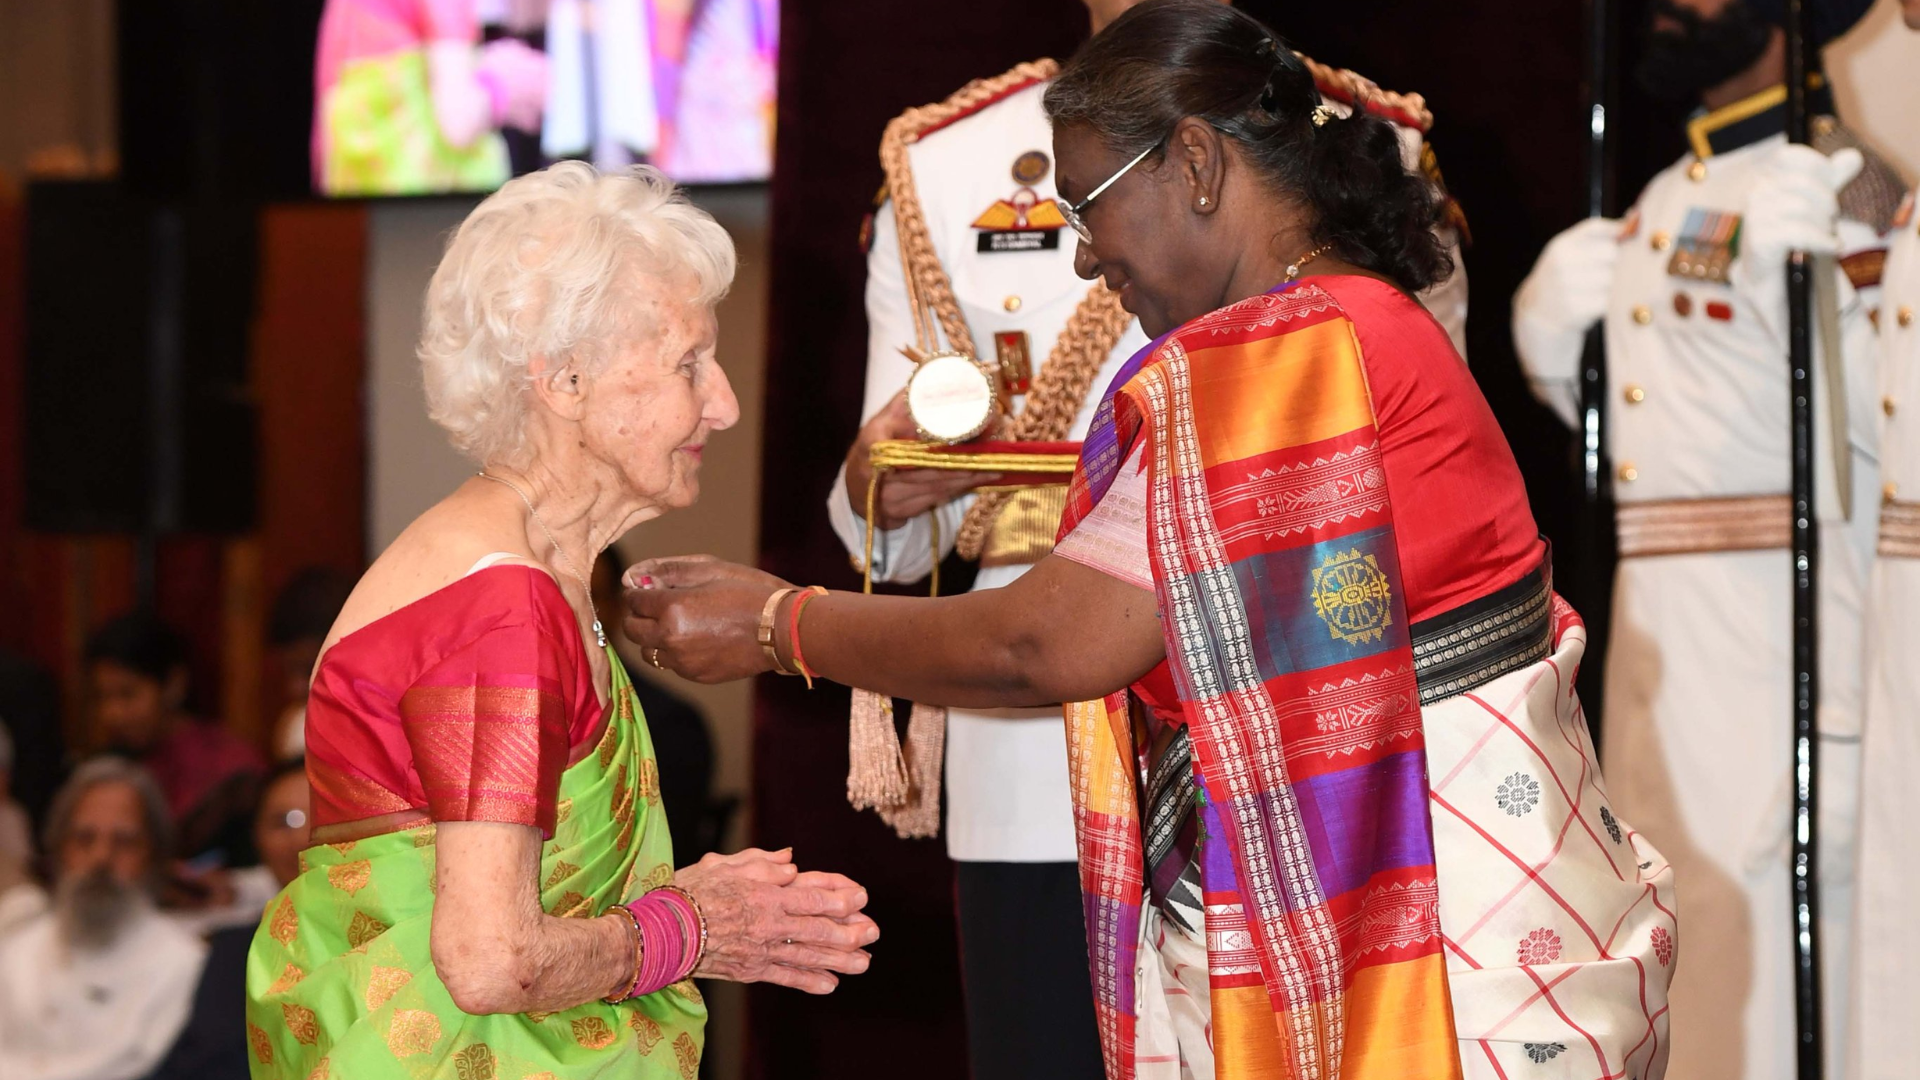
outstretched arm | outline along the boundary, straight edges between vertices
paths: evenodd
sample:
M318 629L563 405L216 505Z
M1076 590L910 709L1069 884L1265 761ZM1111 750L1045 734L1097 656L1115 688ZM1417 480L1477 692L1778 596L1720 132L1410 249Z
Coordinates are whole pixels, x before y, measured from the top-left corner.
M887 597L835 592L812 600L803 609L799 644L806 666L821 677L884 694L932 704L979 708L1039 706L1095 698L1119 689L1150 671L1164 656L1164 643L1152 593L1058 556L1047 556L1007 587L942 598ZM773 669L755 637L764 603L786 583L759 571L702 557L653 560L634 565L626 574L630 612L625 631L656 662L698 682L722 682ZM794 667L790 613L796 598L789 595L775 614L775 646L783 667Z

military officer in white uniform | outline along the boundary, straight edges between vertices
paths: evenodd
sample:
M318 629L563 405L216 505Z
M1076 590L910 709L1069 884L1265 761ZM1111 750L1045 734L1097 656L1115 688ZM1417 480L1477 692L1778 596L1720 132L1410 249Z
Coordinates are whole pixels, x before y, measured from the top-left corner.
M1847 1042L1857 1056L1851 1076L1859 1080L1905 1080L1916 1072L1909 1042L1916 1017L1920 1017L1920 979L1913 975L1914 958L1920 955L1920 919L1916 919L1916 891L1920 891L1920 700L1920 224L1919 193L1909 191L1891 223L1877 314L1882 417L1880 535L1868 605L1866 718L1863 735L1857 939L1861 942L1854 981L1855 1027ZM1920 31L1920 0L1903 0L1907 27Z
M1054 62L1042 61L970 85L945 102L908 112L891 126L882 152L890 186L869 227L867 420L827 501L833 527L858 565L865 556L869 449L876 440L916 437L900 395L915 367L899 350L922 339L922 325L933 320L937 348L960 348L997 365L1017 419L1032 409L1055 419L1013 433L1028 440L1079 440L1115 371L1148 340L1102 284L1090 287L1073 272L1076 239L1054 207L1050 128L1040 103ZM1062 718L1060 710L950 711L946 714L946 845L955 864L973 1074L983 1078L1103 1076L1090 990ZM918 582L955 546L981 564L974 588L1006 586L1049 550L1064 506L1064 486L1021 492L995 506L989 522L968 523L982 475L928 470L889 472L878 492L871 572L876 581ZM1340 110L1359 104L1400 124L1410 164L1439 179L1423 139L1431 120L1418 96L1388 93L1350 72L1309 64L1329 104ZM1457 343L1464 341L1466 275L1459 271L1423 299ZM1133 1L1089 3L1096 31ZM916 308L950 295L944 320Z
M1620 551L1606 676L1605 757L1615 804L1672 857L1688 950L1672 984L1672 1076L1786 1078L1794 1074L1789 886L1791 615L1789 421L1785 260L1794 248L1834 256L1832 289L1842 364L1829 376L1824 350L1816 363L1817 514L1820 527L1821 863L1829 1076L1841 1077L1846 1043L1861 703L1862 603L1876 523L1878 394L1874 392L1874 259L1899 191L1891 170L1834 121L1825 89L1813 91L1815 148L1786 145L1783 36L1777 15L1753 0L1660 2L1643 79L1653 91L1687 89L1703 106L1688 126L1692 152L1653 179L1624 221L1586 220L1553 240L1515 297L1514 338L1536 394L1574 425L1582 334L1604 319L1609 399L1607 445L1614 463ZM1825 41L1858 15L1821 9ZM1845 427L1835 427L1828 399L1840 388Z

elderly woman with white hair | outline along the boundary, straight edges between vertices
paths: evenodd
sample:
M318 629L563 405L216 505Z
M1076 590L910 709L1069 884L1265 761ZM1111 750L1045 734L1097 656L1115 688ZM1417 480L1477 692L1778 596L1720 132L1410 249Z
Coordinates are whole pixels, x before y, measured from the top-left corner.
M430 412L481 471L412 523L361 579L324 645L311 688L307 730L314 830L298 876L268 908L253 943L248 972L248 1033L255 1077L693 1077L701 1052L705 1009L689 977L773 982L821 994L865 967L878 928L861 911L867 895L842 875L799 871L786 851L710 855L676 872L648 730L593 610L585 575L597 556L634 525L695 501L705 441L738 420L737 401L716 359L715 305L731 283L736 258L727 234L653 169L603 175L571 162L512 181L476 209L454 235L428 290L420 355Z

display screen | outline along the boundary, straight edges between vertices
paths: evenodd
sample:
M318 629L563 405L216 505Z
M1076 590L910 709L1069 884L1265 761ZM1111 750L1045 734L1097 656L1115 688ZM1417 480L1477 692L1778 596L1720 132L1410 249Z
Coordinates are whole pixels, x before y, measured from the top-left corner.
M727 183L766 180L771 168L779 0L326 0L316 51L312 167L316 191L341 198L492 191L511 177L563 159L585 159L606 170L647 161L683 183Z

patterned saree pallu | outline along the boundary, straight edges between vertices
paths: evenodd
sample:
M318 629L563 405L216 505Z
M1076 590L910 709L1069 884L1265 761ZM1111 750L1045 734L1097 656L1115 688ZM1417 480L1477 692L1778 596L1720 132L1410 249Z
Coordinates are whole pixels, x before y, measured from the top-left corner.
M430 931L436 882L434 825L421 825L352 842L312 847L302 855L302 872L268 908L250 954L247 1034L255 1080L383 1080L573 1080L590 1077L690 1080L698 1073L705 1009L690 981L617 1006L595 1001L551 1014L470 1016L457 1009L437 976L430 955ZM555 836L542 848L541 905L552 916L585 918L672 881L672 859L652 748L622 664L613 660L614 715L596 750L562 773Z
M1213 1048L1221 1075L1337 1080L1461 1075L1442 948L1419 701L1389 500L1370 400L1353 327L1330 295L1308 283L1232 305L1188 324L1131 361L1091 432L1071 491L1063 536L1097 503L1134 440L1147 439L1149 548L1171 665L1201 777L1205 829L1219 829L1228 857L1209 861L1205 884ZM1125 693L1070 709L1070 755L1096 1005L1110 1077L1133 1078L1144 867L1131 726Z

